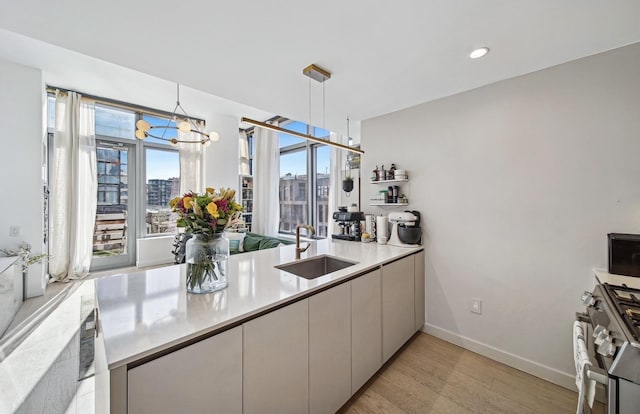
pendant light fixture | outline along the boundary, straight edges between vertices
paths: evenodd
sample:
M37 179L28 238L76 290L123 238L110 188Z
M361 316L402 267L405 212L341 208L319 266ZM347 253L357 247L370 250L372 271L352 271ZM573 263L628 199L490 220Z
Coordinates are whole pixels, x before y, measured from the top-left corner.
M219 134L213 131L208 133L203 132L198 125L187 113L180 103L180 85L177 83L177 94L176 105L169 120L166 125L156 125L152 126L149 122L141 119L136 122L136 130L135 134L136 138L143 140L150 137L169 142L169 144L175 146L180 143L191 144L201 144L206 147L211 143L219 140ZM180 140L176 138L165 138L167 131L173 129L186 133L191 132L200 135L201 139L193 141L187 140ZM175 126L170 124L175 121ZM150 132L156 130L161 132ZM179 114L178 110L182 111Z
M347 151L360 154L364 154L364 151L359 148L349 146L316 137L311 135L289 130L263 122L244 117L242 117L241 122L280 133L282 133L297 137L316 143L322 144ZM312 64L303 69L303 74L316 81L322 83L331 78L331 73L328 71L316 65ZM323 112L324 110L324 87L323 89ZM311 101L309 104L309 111L311 111ZM323 125L324 123L324 112L323 114ZM309 100L311 97L309 92L309 94ZM311 120L309 118L309 125Z

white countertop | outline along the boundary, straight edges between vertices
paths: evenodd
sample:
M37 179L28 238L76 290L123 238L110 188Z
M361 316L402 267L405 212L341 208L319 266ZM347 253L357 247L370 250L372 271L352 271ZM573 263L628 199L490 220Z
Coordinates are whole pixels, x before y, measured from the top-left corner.
M273 266L295 261L295 245L239 254L231 256L229 266L229 286L221 291L205 295L187 294L185 287L186 265L176 265L150 270L112 276L95 280L99 312L100 334L104 336L107 364L112 369L248 318L259 313L378 266L421 250L423 246L411 248L327 239L313 242L310 248L302 255L302 259L323 254L327 254L358 262L354 265L312 280L308 280L278 269Z
M19 259L19 256L9 256L5 257L0 257L0 273L4 272L4 271L16 261Z
M640 289L640 277L635 277L613 274L608 273L606 270L600 269L594 269L595 274L597 279L599 283L607 283L613 285L620 285L625 284L629 287L637 289Z

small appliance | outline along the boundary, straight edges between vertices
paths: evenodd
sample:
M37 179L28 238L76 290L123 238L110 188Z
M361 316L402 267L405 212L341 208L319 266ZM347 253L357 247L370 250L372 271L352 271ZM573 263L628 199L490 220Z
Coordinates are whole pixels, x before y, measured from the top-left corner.
M391 234L387 244L402 247L415 247L419 245L421 240L420 213L416 211L406 211L404 212L395 212L389 214L389 220L392 224Z
M609 233L608 236L608 244L609 250L608 254L609 260L609 273L636 277L640 277L640 235L634 234Z
M364 214L361 212L338 211L333 213L333 219L337 222L340 229L340 233L331 235L333 239L356 241L360 241L361 237L361 220L364 220Z

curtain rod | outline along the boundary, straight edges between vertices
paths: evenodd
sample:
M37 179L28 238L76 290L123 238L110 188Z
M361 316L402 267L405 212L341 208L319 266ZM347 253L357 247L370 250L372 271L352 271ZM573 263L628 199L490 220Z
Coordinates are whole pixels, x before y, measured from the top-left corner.
M57 90L64 92L72 92L79 93L82 97L93 100L97 102L106 104L124 109L148 113L148 114L171 118L174 114L172 112L161 110L117 100L89 94L66 88L48 85L46 87L47 92L53 93ZM189 116L189 118L195 121L201 122L206 126L206 121L200 118Z

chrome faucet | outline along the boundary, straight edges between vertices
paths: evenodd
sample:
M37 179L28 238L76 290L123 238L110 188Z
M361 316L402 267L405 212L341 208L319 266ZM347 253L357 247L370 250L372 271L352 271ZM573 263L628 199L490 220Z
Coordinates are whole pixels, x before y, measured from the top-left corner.
M310 243L308 242L307 241L307 246L303 248L300 247L300 228L304 228L308 230L310 234L308 235L310 236L315 234L315 230L313 226L309 225L298 225L296 228L296 252L295 259L298 260L300 259L300 254L305 251L310 247Z

